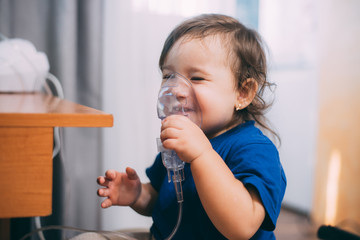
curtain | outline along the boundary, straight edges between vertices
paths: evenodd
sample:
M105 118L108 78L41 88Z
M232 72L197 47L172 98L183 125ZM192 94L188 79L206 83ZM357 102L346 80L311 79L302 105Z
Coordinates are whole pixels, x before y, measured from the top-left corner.
M102 106L102 55L103 1L93 0L59 0L55 1L41 0L0 0L0 32L9 38L20 38L28 40L34 44L38 51L44 52L48 57L50 65L50 72L58 78L63 87L65 99L101 110ZM101 165L102 147L102 129L94 128L67 128L62 130L62 152L54 160L53 213L51 217L41 218L43 225L51 224L94 229L99 228L99 201L96 196L96 177L99 173L98 169Z

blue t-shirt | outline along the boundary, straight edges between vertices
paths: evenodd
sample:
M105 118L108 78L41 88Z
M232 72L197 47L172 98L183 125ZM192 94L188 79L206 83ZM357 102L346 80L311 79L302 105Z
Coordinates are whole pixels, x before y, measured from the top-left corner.
M213 148L220 155L234 175L238 179L246 186L251 185L255 187L259 193L261 199L266 212L265 219L260 228L251 239L276 239L273 233L279 213L286 186L286 178L281 164L279 158L278 151L274 145L259 129L254 126L254 121L248 121L210 140ZM183 182L183 196L184 196L182 220L178 230L172 239L187 240L195 240L226 239L214 226L203 208L197 192L191 172L189 163L184 165L185 179ZM153 187L159 194L152 213L153 224L150 230L157 240L164 239L169 236L176 224L178 213L178 204L173 183L168 181L167 173L159 154L156 158L154 164L145 171L150 180Z

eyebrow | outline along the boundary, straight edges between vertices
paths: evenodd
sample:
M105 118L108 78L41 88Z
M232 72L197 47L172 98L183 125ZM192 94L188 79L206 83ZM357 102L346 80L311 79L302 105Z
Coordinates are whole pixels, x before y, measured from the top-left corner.
M161 66L160 70L163 71L163 70L167 70L172 71L171 68L171 66L164 65L162 66Z
M190 67L185 70L189 73L199 73L203 74L207 76L211 75L210 74L203 70L199 68L191 66L192 67ZM173 67L168 65L164 65L161 69L161 71L167 70L169 71L173 71Z
M187 70L191 73L200 73L204 75L208 76L209 74L206 70L197 68L195 67L191 67Z

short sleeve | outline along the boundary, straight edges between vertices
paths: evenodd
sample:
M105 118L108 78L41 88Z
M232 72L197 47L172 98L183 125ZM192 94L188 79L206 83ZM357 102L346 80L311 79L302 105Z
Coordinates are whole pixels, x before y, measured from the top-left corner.
M228 157L231 161L227 163L236 178L240 180L246 186L251 185L256 188L259 194L266 212L266 217L261 227L265 230L271 231L275 229L277 219L280 212L281 204L285 192L286 184L286 180L284 172L281 165L278 152L275 146L270 142L266 142L264 143L254 143L243 146L233 152L232 156Z
M166 174L167 174L166 169L163 165L162 160L160 152L156 157L155 161L154 161L153 165L146 169L146 174L150 180L151 184L157 192L158 191L159 191L161 187L161 185Z

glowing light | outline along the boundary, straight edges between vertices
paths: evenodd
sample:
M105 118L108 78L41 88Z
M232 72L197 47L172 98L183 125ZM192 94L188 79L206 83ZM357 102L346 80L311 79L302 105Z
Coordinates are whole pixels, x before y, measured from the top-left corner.
M338 193L339 185L339 179L341 167L341 155L339 150L336 149L332 151L328 170L327 184L326 191L326 195L325 218L325 224L329 224L334 225L337 212Z

